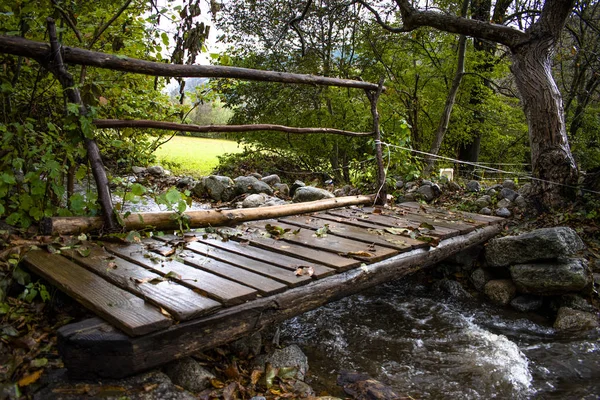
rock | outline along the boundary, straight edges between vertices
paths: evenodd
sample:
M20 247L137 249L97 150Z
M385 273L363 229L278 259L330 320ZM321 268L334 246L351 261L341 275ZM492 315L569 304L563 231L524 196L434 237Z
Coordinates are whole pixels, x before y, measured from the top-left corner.
M277 349L268 355L260 354L255 360L255 365L265 368L266 363L270 363L273 368L292 367L299 369L296 375L296 379L303 380L309 368L307 358L298 345L294 344L282 349Z
M353 187L350 185L346 185L341 188L337 189L333 192L334 196L337 197L349 196L352 191L353 191Z
M460 265L462 270L472 271L476 262L483 250L483 246L479 245L475 245L454 254L445 259L444 262Z
M434 289L441 291L451 296L451 297L459 299L470 298L472 297L462 286L459 282L453 280L447 279L443 279L438 281L433 285Z
M486 215L492 215L492 210L486 206L479 211L479 214Z
M198 196L207 196L216 201L229 201L233 199L234 193L234 183L230 177L214 175L209 175L211 176L204 177L197 183L193 189L193 193Z
M495 189L491 188L489 188L488 190L487 188L486 194L489 196L493 196L497 195L497 191Z
M275 174L271 174L273 175L269 175L264 177L263 176L261 180L271 186L281 183L281 180L279 176Z
M587 262L583 259L572 258L550 262L531 264L517 264L510 267L511 276L518 288L519 292L523 293L545 295L553 295L582 290L588 284L587 269Z
M164 175L167 176L171 176L171 174L172 174L170 170L165 169L164 171Z
M247 175L250 176L251 176L259 180L263 179L262 178L262 175L256 172L254 172Z
M8 383L1 383L0 386L0 399L5 400L18 400L20 397L20 392L17 383L12 383L6 382Z
M234 188L234 192L236 196L244 194L257 194L264 193L268 195L273 195L273 190L269 185L253 176L241 176L234 179L235 184Z
M194 187L196 183L193 178L189 177L190 176L186 176L181 178L177 181L176 186L177 188L181 189L189 187Z
M156 176L160 176L164 175L165 171L163 167L158 165L154 166L152 166L147 168L147 172L151 174Z
M263 206L268 200L272 198L272 197L262 193L259 194L251 194L246 197L243 201L242 204L242 208L254 208Z
M598 317L594 314L566 307L561 307L558 311L556 319L553 326L556 330L563 331L582 331L592 329L598 327Z
M466 185L466 190L470 192L479 192L481 189L481 185L478 181L474 180L470 180Z
M513 190L505 187L504 189L503 187L498 195L499 200L500 199L506 199L512 202L519 196L519 194Z
M511 206L512 205L511 201L505 198L497 202L497 207L500 208L507 208Z
M423 197L425 201L429 202L433 200L437 197L431 185L423 185L425 186L421 186L417 189L417 193L419 193Z
M164 367L164 371L169 377L173 383L184 388L192 392L199 392L209 387L210 385L210 380L216 378L212 373L205 369L196 361L190 357L185 357L185 358L171 362Z
M502 279L498 280L491 280L485 285L484 290L485 295L495 304L498 305L505 306L509 304L516 294L516 288L514 284L511 280L507 279Z
M514 181L509 179L508 179L504 181L502 185L505 189L506 188L513 190L513 191L516 190L516 185Z
M471 276L471 281L476 289L481 293L484 289L485 285L492 279L492 275L489 271L482 268L477 268L479 269L474 270Z
M301 187L296 190L292 199L292 202L296 203L301 202L306 202L329 198L333 198L334 196L332 193L324 189L314 187L310 186L304 186L306 187Z
M486 257L488 265L496 267L508 266L512 264L520 264L535 260L552 259L573 254L583 249L584 244L574 230L568 227L556 227L552 228L544 228L536 230L517 236L509 236L491 240L486 247Z
M484 208L489 206L492 200L490 195L484 195L475 200L475 204L480 208Z
M461 186L457 183L453 181L449 181L451 182L448 182L447 187L448 190L453 192L461 190Z
M533 187L531 183L525 183L518 191L519 194L525 197L531 196L533 193Z
M403 197L403 201L408 202L412 202L416 200L418 196L416 192L411 192L413 193L406 193Z
M337 384L343 387L345 392L353 398L359 400L398 400L402 399L391 388L363 373L346 371L341 371L337 379Z
M513 308L521 312L530 312L535 311L542 307L543 303L542 297L530 295L520 295L511 300L510 304Z
M421 186L432 186L433 184L433 182L429 180L423 179L421 182Z
M497 208L495 212L496 216L507 218L511 216L511 212L506 208L505 207L501 208Z
M593 259L590 260L590 269L594 272L600 272L600 259L591 258Z
M288 185L283 183L275 183L273 186L276 192L277 192L281 195L287 197L289 197L290 193L290 189Z
M416 190L418 187L418 186L417 182L411 181L412 182L407 182L404 187L406 191Z
M395 188L398 189L402 189L404 186L404 182L401 180L397 180L395 184Z
M241 338L237 340L230 344L230 349L237 357L242 358L248 358L248 356L257 356L260 352L262 345L262 336L260 332L255 333Z
M137 175L139 175L145 173L147 169L143 167L136 166L132 166L132 172Z
M560 296L559 300L560 306L556 308L566 307L582 311L589 312L594 312L595 308L584 298L578 295L574 294L567 294Z
M295 193L298 188L306 186L304 182L297 180L291 185L289 195L293 197Z
M251 400L266 400L266 398L262 396L255 396L251 398L249 399Z
M516 206L522 209L526 208L527 204L527 202L525 198L522 196L520 195L515 198L514 202Z
M309 397L313 397L315 393L313 389L307 384L300 380L298 380L293 382L292 386L294 393L298 394L300 397L304 398Z

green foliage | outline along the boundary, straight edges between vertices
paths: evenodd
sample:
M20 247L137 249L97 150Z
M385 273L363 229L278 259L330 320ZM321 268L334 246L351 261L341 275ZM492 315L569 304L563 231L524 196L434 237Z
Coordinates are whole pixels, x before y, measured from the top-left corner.
M186 230L189 230L189 218L185 213L187 208L192 205L192 199L189 191L181 192L175 188L171 188L154 197L157 204L165 206L167 210L173 212L172 217L178 223L180 232L182 233Z

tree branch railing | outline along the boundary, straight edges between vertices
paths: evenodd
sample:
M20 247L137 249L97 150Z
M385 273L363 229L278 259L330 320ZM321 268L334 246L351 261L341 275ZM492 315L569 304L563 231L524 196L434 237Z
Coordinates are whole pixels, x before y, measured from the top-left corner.
M362 202L372 198L376 204L382 205L386 204L387 194L385 180L385 171L381 147L381 135L377 105L379 97L385 90L382 79L378 84L357 80L260 70L246 68L219 66L168 64L115 55L72 47L64 46L54 52L49 44L12 36L0 35L0 52L34 59L45 67L60 54L62 62L153 76L174 77L223 78L292 84L330 86L363 89L369 99L373 121L373 132L355 132L329 128L305 128L266 124L242 125L212 125L204 126L145 120L117 120L99 119L92 121L97 128L146 128L193 132L229 132L276 131L297 134L312 134L317 133L341 135L353 137L373 137L376 142L377 180L377 192L375 196L361 198ZM110 228L113 215L112 201L104 196L98 200L104 212L105 227ZM97 179L98 192L108 191L108 181ZM100 169L99 176L106 175L102 163L92 163L92 169ZM63 84L64 91L72 92L73 87L67 87Z

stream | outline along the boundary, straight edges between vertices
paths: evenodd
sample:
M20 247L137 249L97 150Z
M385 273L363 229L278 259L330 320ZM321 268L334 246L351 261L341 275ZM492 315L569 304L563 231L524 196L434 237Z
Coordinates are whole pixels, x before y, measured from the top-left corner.
M421 399L597 399L600 395L600 331L563 335L556 333L545 318L492 306L474 298L465 300L449 299L447 294L434 291L411 277L397 282L389 283L330 304L287 321L281 325L281 341L298 343L308 356L312 379L310 383L317 393L323 391L343 397L343 391L335 384L339 370L354 370L365 373L390 386L400 395Z

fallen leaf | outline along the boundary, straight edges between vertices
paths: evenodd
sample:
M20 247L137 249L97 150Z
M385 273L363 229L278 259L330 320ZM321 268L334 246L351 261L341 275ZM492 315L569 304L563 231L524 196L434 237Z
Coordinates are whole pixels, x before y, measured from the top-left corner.
M252 385L256 385L258 382L263 373L263 371L258 369L256 369L252 371L251 376L251 381Z
M170 248L163 248L158 250L158 253L165 257L171 256L171 255L175 254L176 250L175 246Z
M82 257L88 257L91 253L90 249L82 246L77 249L77 253Z
M422 222L419 226L419 228L424 228L430 230L435 230L434 226L426 222Z
M215 388L217 389L221 389L225 387L225 384L221 381L215 378L214 378L210 380L211 385Z
M169 271L165 276L166 279L172 279L181 280L182 278L183 277L179 274L173 271Z
M183 239L184 239L184 242L188 243L195 242L199 240L197 236L193 235L185 235Z
M376 208L371 212L374 214L382 214L382 210L380 208Z
M107 267L110 269L117 269L117 265L116 263L111 261L111 263L110 261L107 265Z
M169 318L172 318L172 316L168 311L161 307L160 308L160 313Z
M29 385L37 381L41 376L43 372L44 371L40 369L24 377L17 382L20 387L24 387Z
M234 397L237 387L237 383L235 382L231 382L223 391L223 399L226 400L232 400L236 397Z
M232 379L236 380L240 377L240 373L236 362L234 360L224 371L224 373L227 377L228 379Z

